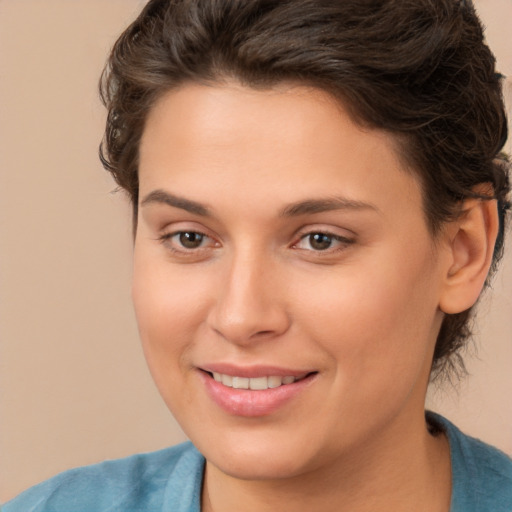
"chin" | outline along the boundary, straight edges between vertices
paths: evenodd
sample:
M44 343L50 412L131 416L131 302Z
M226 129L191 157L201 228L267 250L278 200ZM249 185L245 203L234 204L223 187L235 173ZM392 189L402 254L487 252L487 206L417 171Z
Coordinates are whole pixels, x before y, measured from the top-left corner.
M282 436L277 432L268 432L264 435L257 435L254 431L241 435L229 430L226 436L213 436L209 439L202 437L198 442L191 438L198 449L212 465L222 472L234 478L245 480L273 480L291 478L299 475L312 469L314 454L305 452L304 443L296 443L291 435Z
M297 454L292 454L288 457L282 452L276 457L268 453L254 454L247 455L238 453L226 454L225 453L207 460L223 473L237 479L254 481L263 480L276 480L290 478L300 475L304 470L297 459Z

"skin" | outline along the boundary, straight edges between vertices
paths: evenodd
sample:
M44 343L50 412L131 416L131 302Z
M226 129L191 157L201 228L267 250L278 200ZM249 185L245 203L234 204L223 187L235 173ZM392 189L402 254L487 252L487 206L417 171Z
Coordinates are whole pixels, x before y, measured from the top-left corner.
M446 438L428 434L424 418L424 402L434 346L445 309L458 309L476 299L485 278L493 221L485 206L471 205L467 219L483 233L480 246L461 222L446 229L435 244L424 217L420 184L399 158L392 136L356 125L333 98L318 90L299 86L283 86L262 92L231 83L211 87L189 84L165 94L149 113L140 148L140 203L134 255L133 297L144 351L157 388L182 427L207 460L202 510L256 510L351 510L410 510L449 511L450 463ZM263 364L317 372L312 382L293 399L267 416L246 418L225 412L206 394L201 367L212 362L225 362L241 366ZM290 213L290 205L310 200L330 200L343 197L343 208ZM203 239L197 247L185 248L179 233L203 233ZM311 233L328 234L329 248L321 250L312 244ZM172 207L165 194L181 199ZM470 267L474 270L463 279L459 275Z

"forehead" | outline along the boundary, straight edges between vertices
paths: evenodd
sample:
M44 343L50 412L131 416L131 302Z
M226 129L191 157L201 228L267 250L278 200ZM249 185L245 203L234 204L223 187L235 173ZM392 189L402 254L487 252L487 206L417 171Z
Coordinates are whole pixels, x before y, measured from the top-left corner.
M382 131L364 128L354 122L337 100L320 89L301 86L282 86L266 90L257 90L236 84L209 86L190 84L165 94L156 104L148 116L140 147L140 197L154 189L165 187L180 192L192 190L203 199L218 189L231 189L241 196L252 197L265 185L267 197L295 200L300 197L333 193L368 202L378 202L389 207L405 198L411 207L421 208L421 196L418 182L400 158L397 141L390 135Z

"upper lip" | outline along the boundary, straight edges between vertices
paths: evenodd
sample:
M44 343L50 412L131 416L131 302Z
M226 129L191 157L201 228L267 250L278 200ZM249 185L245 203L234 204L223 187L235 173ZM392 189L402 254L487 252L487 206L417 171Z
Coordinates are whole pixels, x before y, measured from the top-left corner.
M314 372L314 370L293 369L269 365L262 365L240 366L228 363L213 363L199 366L201 370L211 373L215 372L226 375L250 378L255 378L269 376L282 376L280 377L292 376L296 378L302 378L309 374Z

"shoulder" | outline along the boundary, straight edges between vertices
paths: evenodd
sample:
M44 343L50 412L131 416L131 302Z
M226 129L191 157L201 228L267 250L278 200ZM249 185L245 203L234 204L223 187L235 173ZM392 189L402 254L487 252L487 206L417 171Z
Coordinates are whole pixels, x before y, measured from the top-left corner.
M69 470L29 489L3 506L2 512L89 512L93 510L97 512L119 510L126 512L161 511L165 496L169 495L169 487L192 486L190 492L195 493L200 484L204 460L191 443L184 443L177 446L154 452L134 455L124 458Z
M497 512L512 512L512 459L504 453L496 448L463 433L449 421L437 415L431 414L428 419L435 421L446 433L449 439L451 455L453 487L452 498L452 512L460 511Z

